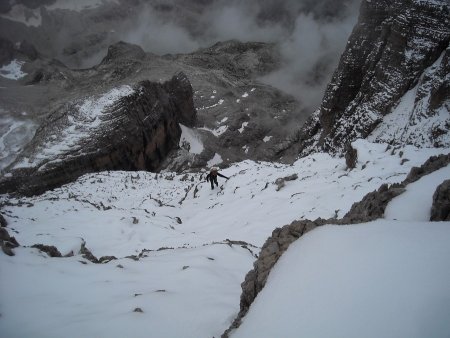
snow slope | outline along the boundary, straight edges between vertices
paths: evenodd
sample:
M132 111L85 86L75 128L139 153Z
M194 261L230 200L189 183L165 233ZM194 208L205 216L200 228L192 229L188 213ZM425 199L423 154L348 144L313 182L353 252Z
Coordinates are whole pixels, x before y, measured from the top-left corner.
M68 152L83 152L81 141L90 139L93 134L100 132L101 128L107 127L107 122L103 121L105 115L109 113L107 109L121 98L133 93L134 89L128 85L122 85L99 95L95 95L86 98L78 102L71 102L67 104L72 107L68 111L67 115L63 117L56 116L55 129L51 135L42 135L46 139L42 144L38 144L30 157L22 158L19 162L14 164L14 169L22 168L37 167L41 170L50 162L61 161L60 155L68 157Z
M350 338L365 337L369 338L428 337L448 337L450 333L450 304L450 285L448 281L450 277L450 222L410 222L378 220L370 223L347 226L324 226L313 231L292 244L273 269L264 288L257 297L241 326L231 337L268 337L335 337Z
M218 337L229 325L239 309L240 284L251 267L260 248L273 229L297 219L342 217L356 201L382 184L402 181L413 166L420 165L430 156L450 150L407 147L390 149L384 144L375 144L360 140L354 143L359 155L356 168L347 172L344 159L320 153L303 158L291 165L244 161L221 171L231 179L226 181L219 177L220 189L211 190L203 174L178 175L168 172L157 174L142 172L107 172L85 175L75 182L36 197L19 199L0 195L1 210L8 222L9 231L23 247L15 249L15 258L0 254L0 331L8 337L78 337L82 336L109 337ZM352 238L362 238L379 229L379 236L390 236L393 221L385 221L380 227L353 226L362 232L345 240L351 244ZM93 264L77 253L84 242L96 257L113 255L119 259L103 264ZM37 243L54 245L64 254L74 253L72 257L54 258L29 247ZM277 191L276 178L298 174L298 180L286 182L286 186ZM345 228L324 227L327 237L346 236ZM393 244L406 224L392 230ZM269 297L264 306L270 313L273 299ZM323 249L322 245L314 245L313 257ZM364 280L365 270L351 272ZM447 239L445 230L437 230L443 241ZM427 233L427 228L417 225L417 232ZM378 259L381 268L387 253ZM347 253L350 257L353 252L352 243ZM293 269L298 262L289 261ZM437 285L442 277L436 275ZM302 309L301 302L294 306Z

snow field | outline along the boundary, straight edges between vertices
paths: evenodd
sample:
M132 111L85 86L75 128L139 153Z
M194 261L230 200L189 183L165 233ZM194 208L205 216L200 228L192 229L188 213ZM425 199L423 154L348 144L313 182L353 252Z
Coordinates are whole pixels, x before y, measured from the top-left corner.
M231 180L219 179L219 188L212 190L205 180L206 173L178 175L168 172L157 174L145 172L105 172L83 176L75 182L33 198L14 199L3 195L0 199L10 234L23 246L39 243L56 246L63 254L73 251L74 257L50 258L34 249L23 247L16 249L15 258L0 254L0 332L9 332L8 337L38 336L45 337L76 337L80 336L121 337L132 331L134 337L217 337L226 329L239 309L240 284L251 267L260 247L275 228L299 219L342 217L355 202L384 183L401 182L413 166L418 166L431 156L441 153L442 149L393 148L361 140L354 143L359 155L356 168L348 172L343 158L333 158L326 154L315 154L299 160L290 166L274 163L243 161L220 171ZM77 254L83 240L96 257L115 255L118 259L105 264L92 264ZM276 178L298 174L298 180L286 182L286 186L277 192ZM248 242L248 250L240 245L227 245L226 239ZM125 257L143 253L148 256L135 261ZM324 246L317 243L315 255L319 255ZM132 312L139 306L143 313ZM170 250L144 252L161 248ZM353 274L364 274L366 269ZM319 265L313 269L321 270Z
M314 230L292 244L273 269L264 288L257 297L239 329L232 334L231 338L250 337L348 337L386 337L448 337L450 330L449 315L450 283L450 265L448 261L450 254L450 222L406 222L378 220L370 223L346 226L325 226Z

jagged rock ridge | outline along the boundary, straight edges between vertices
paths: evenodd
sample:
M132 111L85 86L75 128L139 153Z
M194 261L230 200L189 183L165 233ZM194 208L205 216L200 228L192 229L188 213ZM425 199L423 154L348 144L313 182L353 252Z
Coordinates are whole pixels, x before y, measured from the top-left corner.
M345 51L326 91L320 109L313 114L306 126L299 134L300 150L303 154L316 150L323 150L333 152L341 152L347 144L358 138L367 138L381 124L392 111L397 120L402 119L399 127L388 133L382 129L377 131L373 138L379 141L427 146L445 147L450 145L450 119L449 115L450 99L449 93L450 83L449 43L450 39L450 13L448 2L443 0L435 1L368 1L362 2L359 20L350 37ZM397 122L388 121L391 126Z

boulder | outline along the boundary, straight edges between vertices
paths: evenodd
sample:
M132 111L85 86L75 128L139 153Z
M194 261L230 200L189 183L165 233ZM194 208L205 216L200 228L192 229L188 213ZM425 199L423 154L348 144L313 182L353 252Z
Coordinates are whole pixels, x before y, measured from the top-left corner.
M450 221L450 180L446 180L438 186L433 196L433 203L432 205L430 221Z
M357 159L357 150L352 147L350 143L349 142L345 148L345 159L347 167L347 169L353 169L356 167Z
M6 228L2 226L1 228L0 226L0 246L5 254L10 256L14 256L14 253L12 249L19 246L19 244L15 238L10 236Z
M48 256L53 257L62 257L62 255L59 251L55 246L40 244L35 244L30 247L38 249L41 251L47 253Z

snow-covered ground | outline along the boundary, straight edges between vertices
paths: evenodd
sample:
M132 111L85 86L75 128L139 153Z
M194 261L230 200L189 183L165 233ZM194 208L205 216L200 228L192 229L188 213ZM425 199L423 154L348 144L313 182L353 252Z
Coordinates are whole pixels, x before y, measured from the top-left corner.
M240 285L264 242L274 229L297 219L342 217L355 202L384 183L401 182L413 166L418 166L431 156L450 150L407 147L387 150L387 144L375 144L360 140L354 143L359 155L356 168L348 172L343 158L333 158L326 154L313 154L290 165L245 161L222 170L229 180L219 179L220 187L212 191L203 174L178 175L168 172L157 174L142 172L107 172L85 175L75 182L36 197L16 199L1 195L2 212L7 220L9 232L23 245L15 250L16 256L10 257L0 253L0 331L7 337L125 337L218 337L229 325L239 309ZM363 330L368 319L371 336L382 337L389 328L380 320L395 312L396 320L392 332L409 333L412 314L424 314L418 305L427 305L424 328L447 329L436 324L443 315L450 315L446 299L450 299L450 290L444 285L450 276L449 263L443 261L450 251L443 246L450 241L450 223L433 224L421 220L406 222L389 218L368 224L338 227L326 226L313 232L293 245L269 278L268 286L260 295L241 329L234 333L239 337L263 337L258 324L279 332L269 337L289 337L302 319L290 317L289 311L317 315L305 329L308 337L343 337L353 326L360 337L370 336ZM83 241L96 257L114 255L119 259L103 264L93 264L77 254ZM75 253L73 257L53 258L27 246L38 243L54 245L64 254ZM448 166L426 182L430 192L442 177L450 177ZM294 174L299 176L277 192L276 179ZM402 204L414 201L424 184L418 181ZM329 322L332 329L340 325L342 330L320 331L316 324ZM364 304L378 299L378 303L369 308ZM401 312L403 299L410 310ZM403 286L398 298L390 297ZM281 282L287 287L276 291ZM136 262L130 255L141 256ZM428 197L424 203L432 204Z
M408 222L379 220L370 223L345 226L324 226L309 233L294 243L281 258L270 274L266 286L257 297L241 326L231 337L235 338L248 337L271 338L275 337L294 338L300 337L391 338L405 337L412 338L435 337L450 337L450 282L450 262L450 222Z

